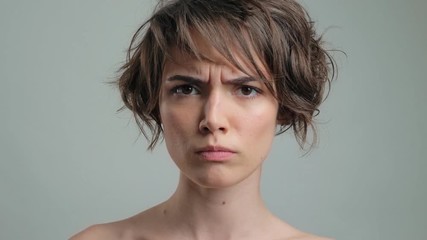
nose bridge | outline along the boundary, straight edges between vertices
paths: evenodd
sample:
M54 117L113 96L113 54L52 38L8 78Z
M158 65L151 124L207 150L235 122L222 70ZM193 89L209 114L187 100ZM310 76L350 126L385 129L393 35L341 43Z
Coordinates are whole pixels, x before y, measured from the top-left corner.
M226 122L226 116L225 118L226 113L224 108L224 97L221 92L221 91L217 89L212 89L206 97L205 102L203 108L203 114L201 124L200 126L203 131L207 130L213 132L219 130L223 131L227 129Z
M215 122L219 119L221 112L221 95L220 91L216 90L212 90L207 97L204 107L204 113L206 120L210 121Z

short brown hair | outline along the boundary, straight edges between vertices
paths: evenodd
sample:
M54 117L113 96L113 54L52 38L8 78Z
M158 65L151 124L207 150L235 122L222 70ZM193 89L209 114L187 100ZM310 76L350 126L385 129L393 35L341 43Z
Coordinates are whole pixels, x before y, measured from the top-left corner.
M230 45L245 57L269 89L276 97L279 104L278 115L280 126L277 134L281 134L291 127L301 147L305 145L309 128L313 130L315 141L316 137L313 119L319 112L318 108L324 97L324 91L334 77L335 67L333 59L323 47L322 38L315 33L314 25L304 8L294 0L171 0L159 2L153 14L134 34L129 49L126 63L120 68L121 74L117 81L124 105L133 112L137 123L145 137L150 140L149 149L153 149L162 135L162 129L159 111L159 100L163 68L166 60L171 59L171 50L175 47L199 59L205 58L197 48L194 42L194 31L229 61L240 69L242 69L230 49ZM268 78L255 63L253 49L270 73ZM146 127L150 130L151 136L146 132Z

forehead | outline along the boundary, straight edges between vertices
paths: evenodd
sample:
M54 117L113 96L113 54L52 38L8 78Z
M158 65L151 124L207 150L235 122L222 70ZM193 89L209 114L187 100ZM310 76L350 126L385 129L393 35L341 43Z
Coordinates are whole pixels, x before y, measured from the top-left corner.
M163 71L164 74L169 74L172 72L183 72L190 73L198 75L202 75L205 73L207 66L214 66L220 68L224 71L229 72L235 74L242 74L247 72L248 75L253 72L249 68L245 68L245 71L241 71L238 66L234 65L223 56L216 51L204 52L201 53L201 58L188 53L176 48L173 48L170 54L170 57L166 60Z
M227 52L222 52L214 47L211 41L207 40L199 34L193 31L191 35L191 44L190 49L187 50L176 45L169 48L169 52L166 58L164 71L168 69L168 65L178 65L191 70L197 73L201 73L201 70L198 63L204 62L227 67L233 72L245 73L247 75L258 78L264 78L268 76L269 72L265 66L264 62L261 58L259 53L256 53L252 47L250 50L250 56L244 52L238 44L230 43ZM261 75L257 71L257 67L262 73Z

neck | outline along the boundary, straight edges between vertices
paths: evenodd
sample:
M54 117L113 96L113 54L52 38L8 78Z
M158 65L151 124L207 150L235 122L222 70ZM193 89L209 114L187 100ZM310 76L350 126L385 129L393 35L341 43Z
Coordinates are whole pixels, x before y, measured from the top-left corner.
M179 184L177 190L170 199L163 204L163 211L173 224L181 229L186 229L188 234L197 239L220 239L243 238L251 233L254 229L258 229L270 221L272 216L265 206L261 198L260 191L260 175L261 169L258 169L250 176L241 182L229 187L219 189L217 188L206 188L196 184L181 174Z

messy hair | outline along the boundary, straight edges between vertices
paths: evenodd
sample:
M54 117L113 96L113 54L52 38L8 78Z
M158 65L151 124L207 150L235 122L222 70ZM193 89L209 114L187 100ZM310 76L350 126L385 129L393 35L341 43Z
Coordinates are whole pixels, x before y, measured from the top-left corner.
M319 106L324 99L325 91L334 77L335 65L332 58L324 47L320 36L315 31L314 24L303 7L294 0L161 0L148 20L141 25L132 38L125 64L120 69L120 76L117 81L125 106L131 110L142 133L150 142L148 149L153 149L162 136L162 128L159 107L159 101L163 68L167 60L172 60L171 51L176 48L200 60L206 58L195 44L195 33L216 50L228 61L244 72L243 68L236 59L235 52L241 54L256 74L256 78L262 80L278 101L278 135L292 128L300 147L306 146L309 129L313 132L312 146L317 137L313 118L319 113ZM263 66L268 71L267 75L255 60L257 57L261 59Z

